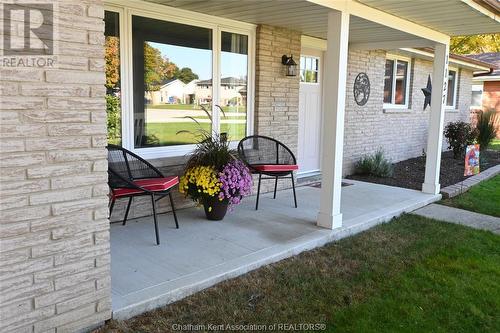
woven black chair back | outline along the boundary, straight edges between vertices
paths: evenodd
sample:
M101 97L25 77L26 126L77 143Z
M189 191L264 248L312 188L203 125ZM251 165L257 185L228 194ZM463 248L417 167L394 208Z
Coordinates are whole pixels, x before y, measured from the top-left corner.
M291 150L278 140L266 136L254 135L246 137L239 142L238 147L238 155L249 165L265 165L269 164L290 165L296 165L296 159Z
M164 177L161 172L148 162L137 155L122 147L110 144L108 147L108 164L109 184L111 188L125 188L130 187L129 182L140 179Z

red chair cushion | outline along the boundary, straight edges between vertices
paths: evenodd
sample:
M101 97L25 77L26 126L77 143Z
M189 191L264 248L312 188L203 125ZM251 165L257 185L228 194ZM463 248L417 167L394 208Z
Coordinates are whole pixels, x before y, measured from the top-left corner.
M286 165L270 164L268 165L252 165L251 167L256 170L258 171L267 172L282 172L298 170L299 169L298 165Z
M146 189L150 191L158 192L165 191L171 188L179 183L178 176L168 176L170 177L160 178L142 179L134 181L134 185L135 184ZM112 191L115 198L136 194L143 193L143 191L139 189L129 188L119 188Z

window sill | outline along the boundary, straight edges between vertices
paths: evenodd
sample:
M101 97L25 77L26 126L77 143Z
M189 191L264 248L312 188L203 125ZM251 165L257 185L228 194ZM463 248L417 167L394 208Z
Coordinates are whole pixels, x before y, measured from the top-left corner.
M393 114L408 113L412 113L412 110L407 108L384 108L383 111L384 113Z
M151 163L156 167L164 167L182 165L186 164L191 155L194 151L196 147L195 143L190 145L165 147L145 148L138 149L132 152L137 154ZM230 149L237 149L238 141L231 141L229 144Z
M445 113L459 113L459 110L454 108L445 108Z

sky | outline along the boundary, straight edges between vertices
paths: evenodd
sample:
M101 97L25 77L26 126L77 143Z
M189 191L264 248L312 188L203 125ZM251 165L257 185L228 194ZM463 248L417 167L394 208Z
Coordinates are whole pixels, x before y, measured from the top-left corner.
M201 80L211 79L212 75L211 50L191 48L151 42L147 42L153 47L159 49L163 56L169 58L170 61L176 64L178 68L189 67L198 75ZM222 77L227 77L231 76L237 78L246 76L247 72L247 55L243 55L229 52L221 52L221 71Z

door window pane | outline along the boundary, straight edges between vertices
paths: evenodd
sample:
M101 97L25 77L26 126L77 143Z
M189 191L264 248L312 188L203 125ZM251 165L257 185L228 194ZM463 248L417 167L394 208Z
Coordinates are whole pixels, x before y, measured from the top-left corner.
M191 144L196 142L196 130L201 129L211 132L211 122L212 84L212 30L204 28L152 19L133 15L132 22L134 106L134 144L135 148Z
M300 61L300 82L313 83L318 83L319 81L318 77L319 69L319 59L315 57L301 56Z
M395 85L395 104L402 104L402 105L406 104L406 100L407 72L408 64L407 62L398 60L397 65Z
M121 145L121 106L120 61L120 45L119 22L119 14L115 12L105 11L105 55L106 95L107 125L107 132L108 142L112 144Z
M220 113L220 129L221 133L226 133L229 140L234 141L239 140L246 136L247 110L248 69L248 36L234 33L221 32L221 59L220 63L221 71L220 83L221 87L219 94L219 104L222 110Z
M392 103L392 86L393 78L394 60L386 60L385 68L384 83L384 103Z
M446 105L449 106L454 106L455 87L456 77L456 72L454 71L449 71L448 79L447 96L447 101Z

